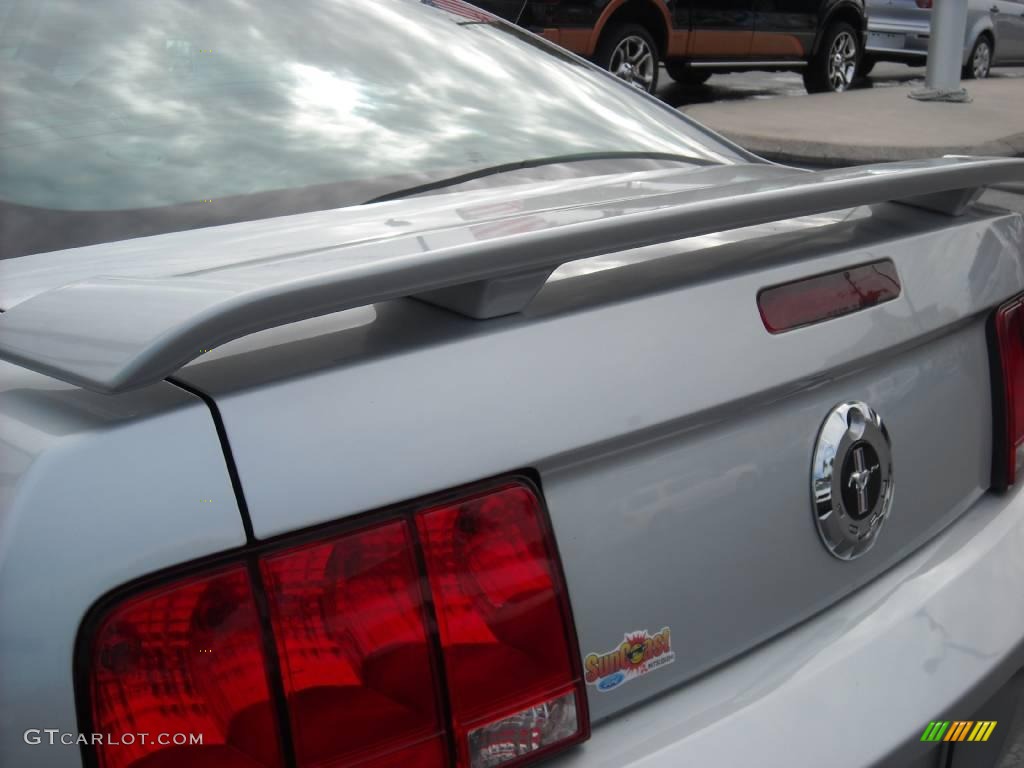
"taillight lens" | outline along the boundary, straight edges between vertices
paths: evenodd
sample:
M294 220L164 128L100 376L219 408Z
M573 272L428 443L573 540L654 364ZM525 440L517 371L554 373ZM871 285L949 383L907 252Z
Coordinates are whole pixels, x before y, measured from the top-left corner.
M918 8L923 9L931 9L933 6L933 0L916 0L916 4Z
M258 566L228 565L133 595L100 616L88 666L92 731L109 735L149 733L152 741L95 745L100 768L169 768L183 765L215 768L256 768L294 763L298 768L444 766L467 768L520 764L588 737L589 728L575 636L552 536L538 497L526 482L511 481L453 502L390 515L348 532L325 535L298 545L279 545L258 557ZM202 744L159 743L155 734L200 735ZM285 757L277 733L287 735Z
M994 484L999 487L1014 484L1017 471L1024 457L1024 296L1019 296L1000 306L995 314L994 323L1002 390L1001 397L996 397L997 403L1001 403L1002 417L996 420L996 442L994 454Z
M441 766L446 764L446 743L438 712L434 661L428 642L423 596L406 522L401 520L325 542L304 546L267 558L262 564L299 768L340 765L381 766Z
M586 738L585 696L575 664L574 641L556 559L543 524L538 500L525 486L511 484L495 491L423 511L416 516L438 620L450 698L458 764L467 768L495 765Z
M102 735L103 743L96 746L100 768L197 766L201 768L250 768L281 765L274 711L270 700L260 625L246 568L240 565L220 572L192 578L134 596L108 614L97 631L91 666L92 732ZM195 735L201 735L202 745L189 743ZM185 744L173 743L181 733Z

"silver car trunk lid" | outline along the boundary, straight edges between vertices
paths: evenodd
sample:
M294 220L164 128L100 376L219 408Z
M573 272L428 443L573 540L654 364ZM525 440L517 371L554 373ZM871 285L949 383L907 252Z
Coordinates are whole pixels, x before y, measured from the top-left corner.
M524 468L537 474L545 494L568 582L582 656L592 665L617 652L627 636L670 632L672 655L639 675L596 677L589 688L592 715L597 720L702 673L818 612L890 567L962 514L990 485L992 413L985 317L992 306L1023 287L1019 255L1024 236L1018 217L978 209L955 222L890 204L756 227L564 266L523 315L478 323L409 299L392 301L276 329L228 345L180 371L179 379L212 396L224 419L257 537L273 536ZM849 401L864 401L882 417L890 436L895 494L891 513L870 552L845 562L828 553L815 525L812 461L820 428L834 405ZM761 288L880 259L892 260L903 286L900 298L874 308L778 335L767 334L755 301Z

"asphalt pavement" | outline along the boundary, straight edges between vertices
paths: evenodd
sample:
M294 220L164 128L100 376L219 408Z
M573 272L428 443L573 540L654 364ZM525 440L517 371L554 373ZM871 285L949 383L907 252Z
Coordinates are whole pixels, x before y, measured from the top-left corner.
M989 79L964 82L972 99L966 104L922 102L907 98L913 89L924 84L925 69L882 63L860 87L844 93L806 95L799 73L741 73L713 76L704 87L683 87L667 80L659 88L659 96L693 118L757 154L776 161L796 165L842 166L953 155L1024 156L1024 68L1000 68Z
M807 95L799 72L743 72L713 75L705 85L693 87L683 86L674 82L663 68L659 74L658 97L669 104L676 107L717 102L771 99L781 97L802 97ZM891 63L879 63L858 88L883 88L899 86L917 87L924 84L925 68ZM1024 67L1000 67L992 70L992 80L1024 77ZM972 82L966 80L965 84L969 91Z

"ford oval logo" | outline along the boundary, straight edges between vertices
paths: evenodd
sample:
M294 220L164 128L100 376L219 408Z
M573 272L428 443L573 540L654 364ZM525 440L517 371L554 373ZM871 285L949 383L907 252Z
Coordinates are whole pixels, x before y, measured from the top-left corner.
M625 673L621 671L618 671L601 679L596 686L600 691L609 691L621 685L625 680Z

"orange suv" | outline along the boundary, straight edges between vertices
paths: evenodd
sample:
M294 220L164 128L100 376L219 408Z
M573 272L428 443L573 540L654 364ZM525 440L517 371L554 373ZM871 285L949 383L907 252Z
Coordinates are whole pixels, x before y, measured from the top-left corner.
M637 87L652 93L657 86L659 62L663 62L669 75L680 83L703 84L713 73L746 70L801 70L808 92L844 91L852 84L864 47L866 24L864 0L476 0L480 7L525 27L594 62Z

